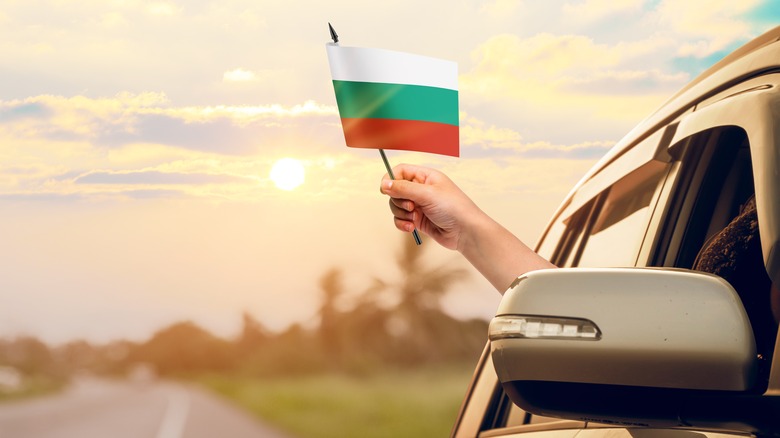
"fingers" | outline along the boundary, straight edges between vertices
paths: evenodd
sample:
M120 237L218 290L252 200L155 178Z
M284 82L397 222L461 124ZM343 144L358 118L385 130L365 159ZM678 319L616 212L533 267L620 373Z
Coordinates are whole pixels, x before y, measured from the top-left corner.
M409 232L420 227L419 221L423 220L425 206L430 204L435 197L434 193L438 190L434 186L440 180L437 171L423 167L405 164L401 164L392 169L395 179L391 179L388 175L384 175L380 185L380 192L390 197L389 204L396 228L402 231Z
M403 180L424 183L433 170L429 168L408 164L399 164L392 169L396 180Z
M397 229L407 232L410 232L415 229L416 225L415 226L416 215L414 211L414 203L409 200L390 198L389 203L391 211L394 217L394 223Z
M425 184L403 180L397 180L383 179L379 190L384 194L399 201L396 206L409 210L415 209L415 205L424 205L430 202L432 196L432 188ZM405 205L403 201L411 202L413 205Z
M413 222L403 220L396 217L395 219L394 217L394 223L397 229L398 229L405 232L412 232L415 228L415 224L414 226Z
M433 169L409 164L399 164L393 168L394 180L400 180L411 181L420 183L424 183L431 174L435 172ZM388 174L385 174L382 181L393 180Z
M390 198L391 211L394 207L404 211L410 212L414 210L415 204L411 201L406 199Z
M397 205L395 200L391 199L389 203L391 211L396 221L405 221L409 222L414 223L416 218L413 207L412 203L408 201L401 202L402 207ZM406 209L411 205L412 208Z

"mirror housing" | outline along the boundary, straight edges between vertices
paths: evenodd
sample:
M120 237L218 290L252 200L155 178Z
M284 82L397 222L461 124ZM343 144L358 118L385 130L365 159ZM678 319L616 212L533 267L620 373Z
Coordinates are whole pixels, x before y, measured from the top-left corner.
M649 269L576 269L538 270L518 278L504 295L490 329L491 352L501 381L550 381L702 390L747 391L754 385L756 374L756 347L748 317L735 291L728 283L716 276L692 271Z
M742 405L759 403L758 361L754 336L746 313L736 292L727 282L714 275L678 269L632 268L575 268L534 271L518 278L505 294L490 327L490 350L498 378L513 402L531 413L578 420L617 424L667 427L699 425L718 428L727 422L730 428L755 430L765 427L733 416L738 414L723 415L722 410L738 401ZM709 412L719 411L722 417L710 418Z

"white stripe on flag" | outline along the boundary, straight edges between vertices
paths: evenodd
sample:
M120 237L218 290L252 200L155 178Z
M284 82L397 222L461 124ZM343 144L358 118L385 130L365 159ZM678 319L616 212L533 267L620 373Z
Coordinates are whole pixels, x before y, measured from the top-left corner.
M327 43L327 50L331 72L333 80L417 85L458 90L457 66L456 62L407 53L381 49L339 46L333 43Z

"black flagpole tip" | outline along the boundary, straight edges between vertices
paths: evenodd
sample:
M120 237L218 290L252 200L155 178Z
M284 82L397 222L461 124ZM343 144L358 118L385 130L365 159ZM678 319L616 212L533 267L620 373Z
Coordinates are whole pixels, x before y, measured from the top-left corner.
M338 36L336 32L330 23L328 23L329 28L331 37L332 38L334 43L338 43Z

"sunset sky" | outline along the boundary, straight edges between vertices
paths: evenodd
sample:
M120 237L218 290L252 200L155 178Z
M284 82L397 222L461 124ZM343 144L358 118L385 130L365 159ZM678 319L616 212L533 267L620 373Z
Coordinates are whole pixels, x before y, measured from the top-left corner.
M446 172L489 213L531 245L572 184L624 134L695 76L734 49L780 23L777 0L734 0L396 1L378 3L352 0L312 1L205 0L173 1L125 0L3 0L0 11L0 338L29 333L54 343L82 337L99 342L123 337L139 340L177 319L192 319L222 336L236 334L244 310L277 331L294 322L313 324L319 304L318 278L330 267L342 267L351 293L367 288L374 276L390 279L396 277L395 258L405 234L396 231L378 183L385 171L378 152L345 147L325 52L330 21L344 44L405 51L457 61L459 68L461 158L388 151L389 161L425 164ZM476 272L447 298L445 307L458 316L492 317L500 295ZM273 164L286 156L304 164L306 182L292 190L280 190L269 177ZM426 258L432 265L464 262L423 235Z

